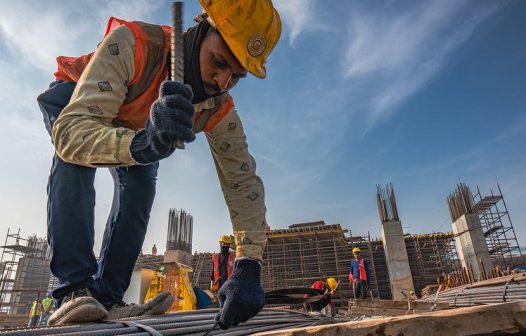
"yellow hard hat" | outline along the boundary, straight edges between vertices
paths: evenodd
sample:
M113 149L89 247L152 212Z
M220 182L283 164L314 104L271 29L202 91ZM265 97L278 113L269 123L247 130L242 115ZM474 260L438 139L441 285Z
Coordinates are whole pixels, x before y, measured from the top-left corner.
M332 278L328 278L327 280L327 284L330 290L332 291L336 289L338 283L337 283L336 279Z
M353 254L357 252L360 252L361 254L361 250L357 247L356 247L354 248L353 248L352 252Z
M219 240L220 243L228 244L232 244L232 240L231 236L227 235L222 235Z
M232 52L243 67L249 72L255 76L261 78L265 78L266 74L265 64L269 55L280 38L281 32L281 22L279 14L274 8L271 0L199 0L211 23L219 32Z

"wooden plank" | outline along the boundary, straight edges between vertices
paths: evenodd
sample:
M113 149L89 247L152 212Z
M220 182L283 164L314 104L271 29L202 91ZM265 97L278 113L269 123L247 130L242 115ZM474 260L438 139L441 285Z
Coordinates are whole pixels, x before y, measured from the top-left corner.
M348 335L356 336L417 335L433 336L500 335L526 332L526 300L507 303L454 309L422 314L342 323L320 326L276 331L255 334L261 336L279 335L290 336L313 335L325 336Z

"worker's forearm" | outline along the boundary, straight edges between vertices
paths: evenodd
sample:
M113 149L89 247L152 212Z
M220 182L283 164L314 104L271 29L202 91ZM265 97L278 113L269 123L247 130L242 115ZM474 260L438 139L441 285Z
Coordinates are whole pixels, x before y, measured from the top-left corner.
M256 164L249 152L241 121L235 109L229 112L214 129L206 133L207 138L213 155L226 203L229 209L236 242L236 258L245 257L261 260L266 242L265 228L266 224L266 213L264 189L262 181L256 174Z

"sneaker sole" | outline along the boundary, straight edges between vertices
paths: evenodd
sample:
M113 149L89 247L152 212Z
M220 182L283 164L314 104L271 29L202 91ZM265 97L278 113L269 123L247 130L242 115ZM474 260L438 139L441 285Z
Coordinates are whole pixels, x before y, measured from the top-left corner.
M60 325L70 323L78 323L93 322L101 320L107 318L108 313L101 305L91 304L85 304L73 308L69 311L59 318L55 320L50 319L47 325Z

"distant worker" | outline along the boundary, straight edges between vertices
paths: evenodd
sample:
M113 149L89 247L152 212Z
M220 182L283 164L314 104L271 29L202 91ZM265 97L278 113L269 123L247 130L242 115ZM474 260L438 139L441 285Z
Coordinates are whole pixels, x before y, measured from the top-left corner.
M217 293L222 286L231 275L232 274L233 262L235 258L235 253L229 251L232 244L232 238L227 235L221 236L219 241L220 245L220 253L214 253L212 256L212 262L211 283L210 288L213 293Z
M51 295L51 292L48 292L46 296L42 301L41 305L42 309L41 316L38 324L39 326L43 326L47 325L47 323L48 319L51 314L51 311L53 307L54 300Z
M28 327L33 327L38 326L38 324L41 314L42 309L39 297L37 297L32 303L31 308L29 312L29 320L27 326Z
M367 291L369 287L370 278L369 273L368 266L368 262L363 259L361 255L361 251L358 247L354 247L352 251L354 257L351 261L350 266L349 281L352 285L355 299L365 299L367 296Z
M155 256L157 255L157 248L155 243L152 248L152 255Z
M311 288L320 290L324 291L324 295L319 301L308 303L304 306L307 311L314 311L319 312L324 311L324 315L329 315L326 311L327 307L330 307L330 313L333 318L336 314L336 312L332 300L332 296L333 296L338 285L338 281L333 278L329 278L325 281L319 280L315 282L311 285Z

